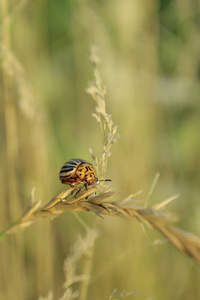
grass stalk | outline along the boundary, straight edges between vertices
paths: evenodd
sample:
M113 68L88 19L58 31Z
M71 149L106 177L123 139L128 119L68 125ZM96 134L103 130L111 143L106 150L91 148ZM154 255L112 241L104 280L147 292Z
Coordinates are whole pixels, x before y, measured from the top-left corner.
M99 124L102 136L102 141L103 149L102 154L99 160L90 148L91 155L96 165L97 170L100 170L100 179L105 179L106 170L107 166L107 161L111 154L111 148L113 144L117 142L117 140L120 136L117 130L117 126L115 126L111 116L106 111L106 103L105 99L106 93L106 89L102 82L101 74L99 69L101 60L99 54L99 50L96 46L92 46L90 52L90 60L93 66L94 70L94 78L89 84L86 91L92 98L95 104L95 111L92 115L96 120Z
M173 214L161 211L155 207L148 207L148 208L140 206L137 203L132 197L120 200L114 200L112 199L118 195L118 192L110 191L102 191L98 189L98 186L94 186L87 190L83 187L77 196L76 194L76 188L71 188L68 190L62 192L56 196L47 204L43 207L40 207L40 201L32 201L29 205L24 215L6 230L1 233L1 241L6 235L18 232L29 226L38 218L55 218L68 211L91 212L95 213L98 217L109 216L116 216L127 219L134 219L149 227L151 229L153 228L158 231L171 242L170 243L181 252L193 258L196 262L200 263L200 238L193 234L171 225L170 224L178 221L178 218Z

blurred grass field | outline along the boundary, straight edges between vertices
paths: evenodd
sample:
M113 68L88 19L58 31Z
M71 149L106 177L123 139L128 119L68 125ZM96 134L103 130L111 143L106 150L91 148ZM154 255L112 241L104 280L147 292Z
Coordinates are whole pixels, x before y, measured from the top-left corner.
M151 204L159 202L176 193L180 193L180 197L167 208L181 218L179 226L200 236L199 205L200 183L200 140L199 136L200 120L200 55L199 24L200 6L198 1L180 0L172 1L166 0L146 2L142 0L106 1L17 1L0 0L1 25L0 42L0 132L1 194L0 231L19 218L25 209L34 186L36 190L36 197L42 199L44 204L67 187L59 183L58 174L64 162L72 158L78 157L91 161L89 146L100 157L102 149L101 134L97 123L93 117L94 103L85 91L88 81L93 78L93 71L89 59L89 46L94 43L100 46L102 59L101 72L107 91L107 111L111 114L121 136L112 149L112 154L108 162L107 177L112 179L113 186L124 198L142 189L144 193L139 197L144 201L157 171L162 174L150 199ZM162 237L158 234L147 229L146 236L137 222L106 217L101 220L91 213L83 213L78 214L88 226L99 228L101 234L95 242L93 256L91 260L91 275L85 299L108 299L116 287L120 291L138 291L126 299L200 299L200 271L195 262L181 254L168 243L155 245L154 241ZM53 292L53 299L60 299L64 278L63 263L80 234L84 237L85 231L81 223L69 212L54 220L39 220L25 231L5 238L0 242L0 299L32 299L46 298L49 292Z

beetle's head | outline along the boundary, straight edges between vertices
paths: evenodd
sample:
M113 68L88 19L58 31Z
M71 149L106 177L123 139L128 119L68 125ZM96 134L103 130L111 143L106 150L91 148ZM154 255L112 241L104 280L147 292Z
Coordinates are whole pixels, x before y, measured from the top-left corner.
M94 173L89 173L85 175L85 181L87 185L91 185L97 182L98 180L98 178L96 178Z

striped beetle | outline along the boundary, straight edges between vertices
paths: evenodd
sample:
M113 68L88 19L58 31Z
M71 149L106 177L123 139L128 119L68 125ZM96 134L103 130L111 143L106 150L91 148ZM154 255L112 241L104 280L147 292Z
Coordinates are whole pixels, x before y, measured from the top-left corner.
M83 183L87 190L87 186L91 185L99 181L95 174L95 170L92 164L82 159L72 159L64 164L60 171L59 176L59 178L63 184L69 185L73 187L81 183ZM110 179L106 179L105 181L111 181Z

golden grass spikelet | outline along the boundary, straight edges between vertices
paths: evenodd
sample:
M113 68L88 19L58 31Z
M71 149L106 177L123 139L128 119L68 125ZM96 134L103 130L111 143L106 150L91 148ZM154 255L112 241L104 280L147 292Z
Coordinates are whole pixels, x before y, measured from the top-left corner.
M100 170L100 177L104 180L105 176L107 165L107 159L112 155L110 150L113 144L117 142L117 140L120 136L117 130L117 126L115 126L111 115L106 112L106 104L105 99L106 93L106 89L102 82L101 73L100 75L99 67L101 59L100 59L98 47L92 45L90 52L90 60L93 66L94 70L94 80L90 82L86 90L87 93L91 96L95 103L95 111L92 115L96 120L99 123L102 136L103 145L103 149L102 154L99 160L90 148L91 155L96 165L97 172L98 174Z
M153 225L154 228L162 233L162 235L166 237L171 243L171 244L181 252L192 258L197 262L200 264L200 238L195 235L194 234L173 226L166 226L165 224L161 223L156 223L156 221Z
M53 218L57 217L67 211L79 211L92 212L101 217L106 216L116 216L127 219L135 219L140 222L147 225L151 229L153 228L160 232L163 236L167 238L171 244L181 252L193 258L196 262L200 263L200 238L188 232L172 226L168 225L170 223L175 222L179 219L175 215L170 213L161 211L155 207L148 208L137 205L135 200L131 196L125 199L119 200L111 200L120 193L113 191L108 191L100 192L97 186L90 186L87 191L83 186L77 195L77 188L71 188L68 190L60 193L44 206L39 208L40 201L34 201L34 195L32 194L31 200L25 213L21 218L21 219L11 225L7 230L2 233L2 237L8 234L14 233L22 230L33 223L38 217Z

